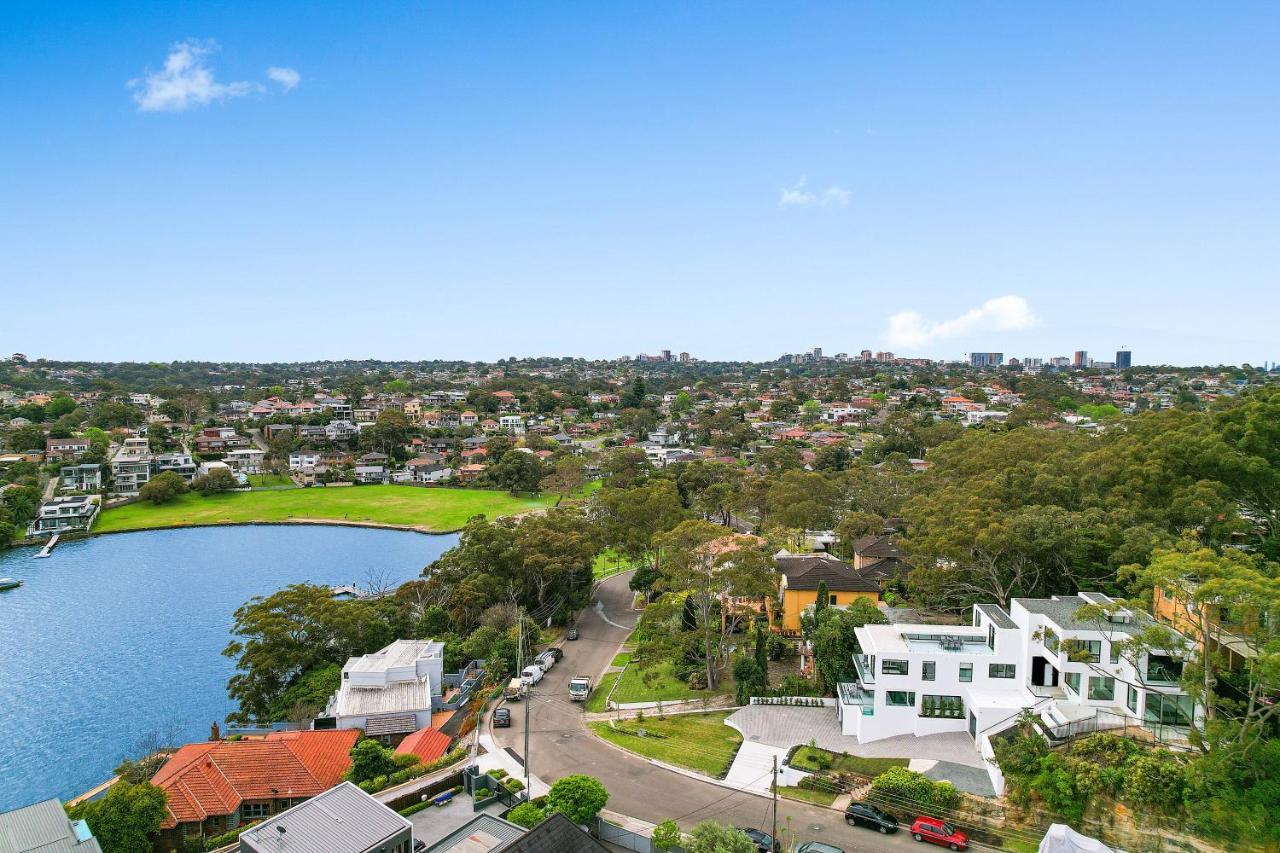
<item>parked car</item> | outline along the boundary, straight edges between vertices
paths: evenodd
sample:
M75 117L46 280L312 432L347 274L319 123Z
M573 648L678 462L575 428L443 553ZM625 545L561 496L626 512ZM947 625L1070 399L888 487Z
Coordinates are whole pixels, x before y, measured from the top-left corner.
M570 641L575 641L579 639L579 633L577 627L570 627L567 632L566 639Z
M424 853L428 849L425 841L415 838L413 846L413 853Z
M739 827L738 829L746 835L755 844L756 848L759 853L776 853L778 848L772 836L764 831L754 828Z
M535 659L535 663L542 668L544 672L549 671L553 668L556 661L554 654L548 650L538 655Z
M832 845L821 842L806 842L796 849L796 853L844 853L843 849Z
M912 825L911 831L914 839L918 842L929 842L947 847L952 851L968 850L968 839L967 835L948 822L935 818L921 816L916 818Z
M511 727L511 714L508 708L502 707L495 710L493 717L493 727Z
M545 653L553 656L554 662L558 662L563 659L564 653L563 649L559 647L552 647L547 649Z
M860 826L877 830L883 834L896 832L899 827L899 823L893 816L873 805L861 802L853 802L846 808L845 817L846 823L850 826Z
M521 673L521 681L526 685L535 685L542 679L545 673L542 667L535 664L524 668Z

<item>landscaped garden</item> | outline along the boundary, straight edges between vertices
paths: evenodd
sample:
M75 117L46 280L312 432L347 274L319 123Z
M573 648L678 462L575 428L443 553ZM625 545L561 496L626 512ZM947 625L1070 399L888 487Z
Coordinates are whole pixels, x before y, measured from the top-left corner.
M835 791L821 790L792 786L778 786L778 794L782 797L827 807L833 803L837 795Z
M431 489L389 485L370 485L339 488L312 488L220 493L208 496L188 492L158 506L145 501L105 510L94 527L95 533L214 524L303 521L323 521L384 524L434 532L458 531L472 515L484 514L491 518L545 508L554 503L554 496L516 497L506 492L471 489Z
M256 488L292 487L296 484L286 475L282 474L269 474L252 474L248 475L249 486Z
M591 723L591 727L600 737L631 752L718 778L727 772L742 741L741 733L723 723L730 711L669 715L663 719L653 716L617 721Z
M905 758L877 757L867 757L833 752L813 746L800 746L792 754L788 762L794 768L812 772L851 773L874 778L892 767L908 767L909 761Z

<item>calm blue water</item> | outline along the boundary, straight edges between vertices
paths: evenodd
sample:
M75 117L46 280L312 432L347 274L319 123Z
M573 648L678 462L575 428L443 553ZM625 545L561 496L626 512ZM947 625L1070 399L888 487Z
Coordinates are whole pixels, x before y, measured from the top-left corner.
M293 582L359 583L369 569L385 570L397 581L410 579L457 541L456 535L428 536L411 532L328 526L235 526L113 535L59 545L50 558L36 559L32 548L0 553L0 575L24 579L25 586L0 594L0 812L50 797L69 798L106 779L121 758L132 753L143 733L176 729L184 741L207 739L211 721L221 722L234 708L224 691L234 663L220 654L228 642L235 609L254 595L266 595Z

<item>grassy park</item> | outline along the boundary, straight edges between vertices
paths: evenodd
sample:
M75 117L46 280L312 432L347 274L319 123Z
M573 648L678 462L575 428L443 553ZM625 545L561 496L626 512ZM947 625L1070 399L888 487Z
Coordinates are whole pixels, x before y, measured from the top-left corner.
M722 777L727 771L742 741L742 735L723 723L730 711L707 713L671 715L662 720L648 715L642 720L626 720L618 722L599 722L591 724L593 731L605 740L637 754L716 777Z
M322 521L383 524L432 532L446 532L460 529L470 517L479 514L495 517L545 508L555 503L554 496L516 497L505 492L467 489L435 489L388 485L373 485L338 488L315 488L221 493L207 497L190 492L162 505L140 502L103 511L95 525L95 533L202 525L263 522Z

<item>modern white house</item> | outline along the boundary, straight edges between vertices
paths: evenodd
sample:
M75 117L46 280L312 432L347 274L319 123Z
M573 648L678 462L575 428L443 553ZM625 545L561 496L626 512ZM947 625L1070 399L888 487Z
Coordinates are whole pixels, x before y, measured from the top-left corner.
M142 437L132 437L126 439L113 456L111 462L111 495L121 497L132 497L137 496L141 488L151 477L153 459L147 438Z
M89 530L100 508L99 497L92 495L57 497L43 503L39 508L38 513L31 526L31 533L38 535L49 535L76 530Z
M223 457L223 461L231 468L238 473L251 474L261 473L265 456L262 450L255 448L238 448L226 452Z
M67 491L96 492L102 487L102 473L100 465L92 463L82 463L75 465L61 467L60 474L60 488Z
M501 415L499 419L500 431L514 435L523 435L526 429L525 418L521 415L514 414L510 415Z
M1147 614L1114 608L1114 601L1101 593L1085 593L1041 599L1013 599L1008 610L992 603L975 606L971 625L901 624L866 625L855 630L860 650L854 660L858 681L839 685L837 709L843 733L867 742L899 735L967 731L984 754L990 749L983 740L1012 726L1024 709L1036 711L1048 731L1075 733L1132 726L1146 728L1155 739L1179 741L1202 712L1178 684L1183 659L1190 654L1190 643L1163 653L1130 653L1122 643L1156 622ZM1081 619L1076 613L1085 605L1101 605L1114 612L1106 619Z
M300 470L306 468L313 468L321 464L322 454L318 451L295 451L290 453L288 457L288 466L290 470Z
M323 716L334 718L338 729L361 728L368 737L388 737L407 734L430 725L434 699L438 701L443 695L444 671L444 644L436 641L397 640L378 652L348 659L343 668L340 687L330 700Z
M198 466L191 454L183 451L171 451L155 455L153 462L153 470L156 475L166 472L173 472L182 477L185 481L190 482L198 474Z

